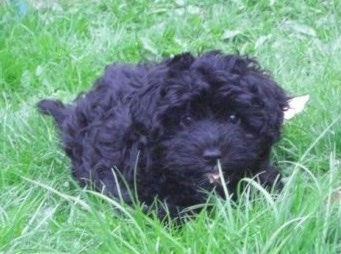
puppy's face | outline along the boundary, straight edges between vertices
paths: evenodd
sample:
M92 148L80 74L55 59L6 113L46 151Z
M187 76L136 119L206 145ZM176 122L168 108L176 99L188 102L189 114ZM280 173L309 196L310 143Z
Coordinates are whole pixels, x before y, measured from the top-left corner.
M173 109L164 116L163 120L164 132L158 147L155 152L158 153L164 168L173 172L187 179L207 180L212 183L218 179L219 172L217 165L218 159L222 166L222 170L230 175L239 174L252 167L268 146L263 138L256 137L254 133L243 126L241 115L234 110L211 107L205 103L198 104L196 103L191 103L184 109L177 108Z
M134 119L143 127L151 142L154 159L158 161L162 170L170 171L175 175L196 181L214 182L218 175L217 161L220 161L223 172L230 176L239 175L258 167L267 159L272 146L279 138L283 117L283 111L287 106L287 97L274 81L260 70L256 62L248 59L235 56L223 56L218 53L211 53L197 59L187 55L181 55L164 64L164 72L153 89L149 88L141 93L134 104L136 108L132 110ZM156 77L150 74L151 83Z

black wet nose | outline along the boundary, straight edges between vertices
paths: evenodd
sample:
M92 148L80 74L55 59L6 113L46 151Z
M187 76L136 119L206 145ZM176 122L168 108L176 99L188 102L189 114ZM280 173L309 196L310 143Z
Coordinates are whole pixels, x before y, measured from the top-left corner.
M204 150L203 155L204 159L210 162L211 163L216 163L219 158L220 160L221 156L221 151L217 148L208 148Z

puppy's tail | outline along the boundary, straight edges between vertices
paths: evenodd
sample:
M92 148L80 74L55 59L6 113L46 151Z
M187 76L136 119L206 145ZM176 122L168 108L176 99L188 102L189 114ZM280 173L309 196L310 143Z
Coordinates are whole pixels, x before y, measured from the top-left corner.
M41 100L37 105L39 112L45 115L49 115L52 116L56 123L59 129L62 129L62 125L66 117L66 108L64 104L60 101L56 100L52 100L46 99L45 100Z

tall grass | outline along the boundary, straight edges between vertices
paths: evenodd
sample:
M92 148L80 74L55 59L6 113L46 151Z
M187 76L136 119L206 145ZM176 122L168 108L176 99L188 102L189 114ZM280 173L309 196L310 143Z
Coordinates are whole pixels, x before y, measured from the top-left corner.
M341 210L340 159L341 135L340 121L341 99L341 2L336 0L324 1L235 0L231 1L208 0L198 1L191 0L79 1L27 1L27 11L24 15L6 1L0 2L0 244L0 252L7 253L321 253L341 253ZM285 188L281 194L268 193L251 181L249 190L245 192L238 203L212 198L216 208L211 213L204 211L194 220L189 220L181 229L171 224L167 226L152 218L145 216L139 207L133 208L107 198L100 194L81 189L72 180L68 171L69 162L58 147L57 135L50 120L38 115L35 106L38 100L45 97L57 97L63 100L71 100L80 92L89 88L94 80L100 75L105 65L113 61L136 62L140 60L156 60L185 51L196 53L210 49L218 49L256 56L264 67L270 70L278 82L292 95L309 94L311 99L304 113L285 124L282 141L276 147L273 156L285 175Z

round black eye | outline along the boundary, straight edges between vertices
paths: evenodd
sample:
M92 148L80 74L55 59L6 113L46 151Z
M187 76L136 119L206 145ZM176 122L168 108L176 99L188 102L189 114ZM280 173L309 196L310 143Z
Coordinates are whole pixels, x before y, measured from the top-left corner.
M185 126L190 126L188 125L192 124L193 120L191 116L187 115L184 115L181 120L181 124Z
M228 118L229 122L233 123L237 123L239 119L238 118L236 115L237 114L231 114L231 116L230 114Z

